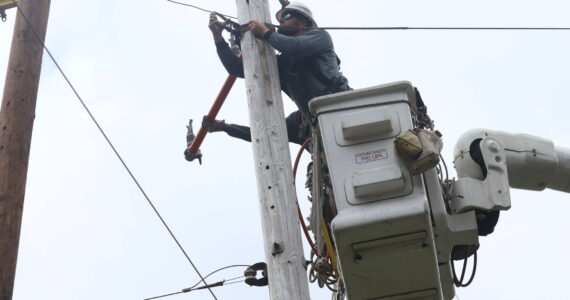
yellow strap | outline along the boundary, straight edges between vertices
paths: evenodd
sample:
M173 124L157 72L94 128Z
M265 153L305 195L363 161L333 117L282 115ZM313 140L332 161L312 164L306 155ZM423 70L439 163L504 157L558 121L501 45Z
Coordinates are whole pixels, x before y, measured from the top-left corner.
M330 255L331 262L334 270L335 272L335 277L339 278L338 277L338 272L335 254L331 239L326 225L323 219L321 226L324 237L327 250Z

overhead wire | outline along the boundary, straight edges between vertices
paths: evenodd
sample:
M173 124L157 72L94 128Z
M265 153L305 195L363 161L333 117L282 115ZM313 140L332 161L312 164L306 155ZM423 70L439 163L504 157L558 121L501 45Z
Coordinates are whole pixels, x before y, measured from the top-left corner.
M203 281L199 281L194 285L184 289L180 291L166 294L144 299L149 300L157 299L189 292L200 289L206 288L206 286L196 287ZM233 284L245 281L246 280L233 281L239 279L246 277L244 276L240 276L233 278L229 279L220 281L209 285L209 287L216 287L220 286ZM210 276L216 273L226 269L238 267L251 267L248 265L230 265L218 269L213 271L204 277L205 280Z
M146 300L152 300L156 299L163 298L176 295L181 294L186 292L183 291L177 291L179 292L175 292L167 294L157 296L149 298L143 299Z
M18 11L28 25L36 39L42 46L54 64L86 111L117 157L131 178L143 195L160 220L182 252L194 270L199 276L205 284L207 284L199 271L187 253L178 240L157 209L136 178L104 131L77 91L44 42L40 37L37 31L30 21L27 15L22 10L18 3L14 0L12 0L16 6ZM211 289L208 286L208 289L213 297L213 298L217 300L217 298Z
M214 271L213 271L204 277L204 279L205 279L214 274L223 270L231 268L242 267L247 267L245 268L251 267L248 265L232 265L224 267L218 269ZM195 285L191 286L190 289L194 288L199 285L202 281L198 281ZM241 278L240 276L239 278Z
M459 30L495 30L518 31L545 31L561 31L570 30L570 27L484 27L480 26L470 27L452 27L416 26L335 26L323 27L319 26L318 29L333 30ZM202 11L211 13L215 11L205 9L198 6L172 0L166 0L166 1L181 5L187 6ZM310 29L314 27L296 27L294 26L290 28L301 29ZM238 18L224 14L220 14L228 18L237 19ZM271 24L267 24L276 28L280 28L282 26Z
M395 27L319 27L319 29L332 30L570 30L570 27L419 27L397 26ZM301 29L308 29L313 27L298 27Z
M190 7L204 12L214 13L216 11L209 10L193 5L186 3L170 0L166 0L169 2L181 5ZM238 19L237 17L229 16L231 15L221 14L222 15L226 17L234 19Z
M171 293L153 297L144 299L145 300L151 300L168 297L171 296L180 294L187 293L197 290L208 288L211 288L225 286L239 283L245 281L245 279L236 281L234 280L240 279L246 277L244 276L239 276L241 277L237 277L226 280L219 281L214 283L199 287L194 288L190 288L184 289L181 291Z

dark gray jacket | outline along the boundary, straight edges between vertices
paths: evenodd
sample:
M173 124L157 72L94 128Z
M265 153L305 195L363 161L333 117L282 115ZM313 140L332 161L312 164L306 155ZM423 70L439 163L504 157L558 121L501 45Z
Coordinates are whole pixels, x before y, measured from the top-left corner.
M274 48L280 52L277 57L281 88L296 104L301 112L303 118L309 117L308 103L312 98L320 96L348 90L348 81L339 70L339 61L333 47L332 39L326 30L318 29L310 29L302 35L294 37L284 35L274 32L268 34L264 37ZM229 73L238 77L244 77L243 65L241 59L233 54L226 41L216 43L218 54L224 66ZM291 140L292 135L302 136L306 133L289 133L290 142L297 142L305 137L301 137L296 140ZM235 137L246 139L240 135ZM232 129L224 130L229 133ZM294 117L299 120L299 115ZM248 128L241 125L242 129ZM293 120L287 120L289 124ZM289 126L288 130L294 129Z

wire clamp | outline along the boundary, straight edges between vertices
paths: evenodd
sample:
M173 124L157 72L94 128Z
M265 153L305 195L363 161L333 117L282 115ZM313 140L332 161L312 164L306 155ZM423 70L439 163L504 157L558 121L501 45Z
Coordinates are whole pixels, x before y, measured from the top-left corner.
M231 36L231 38L236 45L240 46L241 44L242 33L246 31L247 29L247 24L243 26L227 17L224 15L217 12L214 12L217 16L224 20L223 27L226 31L230 32Z
M187 136L186 134L187 147L185 151L184 150L184 155L186 160L191 162L195 159L199 160L200 166L202 163L202 154L199 148L196 153L192 153L190 150L192 144L196 138L196 136L194 133L193 128L193 124L192 126L193 121L191 118L189 121L189 125L185 126L187 127Z
M267 267L266 263L262 262L253 265L246 269L244 273L245 278L245 283L251 286L257 286L259 287L268 285ZM258 278L257 277L257 273L258 271L262 271L262 276L264 277Z

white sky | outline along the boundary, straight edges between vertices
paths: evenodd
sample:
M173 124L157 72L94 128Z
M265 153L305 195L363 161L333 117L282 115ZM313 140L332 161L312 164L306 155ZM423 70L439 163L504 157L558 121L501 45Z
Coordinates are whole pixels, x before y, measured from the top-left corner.
M251 264L264 260L252 156L250 145L221 133L209 135L201 150L205 153L203 166L184 161L185 125L189 118L201 118L208 110L227 74L218 60L207 24L208 14L161 0L83 1L53 0L47 37L49 47L203 274L230 264ZM199 280L52 64L45 55L36 113L14 299L140 299L185 289ZM570 50L570 32L410 31L331 32L344 71L354 89L407 79L419 88L438 129L444 134L444 156L450 165L454 143L463 132L478 127L533 134L552 140L558 145L570 147L568 130ZM511 211L503 212L494 234L480 239L479 264L474 284L458 290L459 299L566 299L570 241L569 196L555 191L536 192L513 190ZM306 1L320 26L569 26L570 2L561 0L442 1ZM248 124L244 82L239 79L219 116L230 122ZM268 299L267 289L240 284L213 289L219 299ZM5 74L16 10L9 10L7 23L0 23L0 73ZM189 3L235 15L235 1L196 0ZM208 292L199 291L166 299L212 299ZM210 281L239 277L243 271L240 267L215 276ZM312 299L329 299L329 293L312 286ZM295 109L293 103L284 97L287 114ZM280 6L277 0L271 1L272 13ZM299 147L291 146L293 156Z

